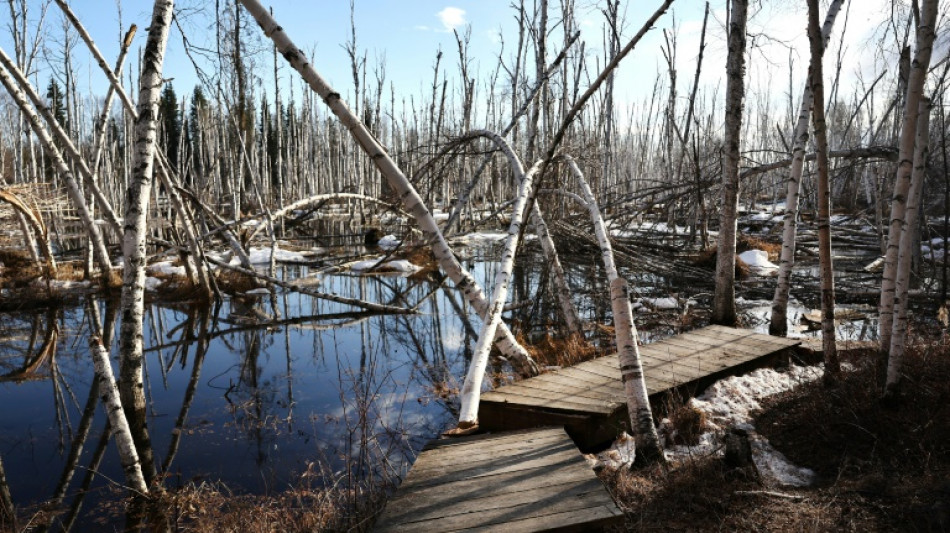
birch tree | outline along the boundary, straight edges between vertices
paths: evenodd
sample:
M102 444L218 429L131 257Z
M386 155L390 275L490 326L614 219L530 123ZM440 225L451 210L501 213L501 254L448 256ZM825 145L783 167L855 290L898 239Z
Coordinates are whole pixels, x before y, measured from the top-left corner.
M124 258L121 300L120 352L121 400L141 459L146 480L150 482L154 475L154 463L145 418L146 408L143 379L143 329L148 205L154 176L155 150L157 138L158 103L162 85L162 68L174 4L174 0L155 0L145 48L142 56L132 169L127 198L122 246Z
M737 321L735 294L735 271L739 183L740 143L745 91L744 86L746 30L748 0L731 0L731 16L729 22L725 119L725 130L722 153L722 198L715 278L715 291L711 321L716 324L735 326Z
M929 138L930 116L932 105L929 98L923 97L919 101L913 172L908 193L905 215L905 224L901 232L896 273L894 303L896 318L893 323L892 335L890 341L884 396L886 400L894 399L899 391L907 331L908 296L913 254L919 247L917 236L919 216L919 207L929 155Z
M831 189L829 181L829 166L827 132L824 104L824 91L822 58L824 45L818 21L818 0L808 0L808 32L811 56L811 64L809 77L813 95L813 125L815 133L818 177L818 221L820 284L822 327L822 341L824 356L824 378L827 383L832 383L840 371L840 365L837 357L834 321L835 298L834 293L834 274L832 260L830 223L831 209Z
M769 333L776 336L785 336L787 332L787 309L790 290L792 269L795 263L796 235L801 180L803 173L806 146L808 139L808 126L814 103L812 82L809 76L802 92L802 98L798 116L793 135L792 163L786 183L786 200L783 224L783 238L777 282L772 304ZM822 36L823 47L827 45L835 19L841 8L844 0L833 0L828 9L822 29Z
M487 317L489 304L482 289L470 273L464 269L454 256L438 225L415 188L395 162L356 116L351 112L337 92L333 90L308 61L304 52L295 46L288 36L260 3L255 0L239 0L258 22L266 35L274 41L281 53L294 69L300 73L313 91L320 95L331 110L341 121L363 150L372 160L402 201L407 211L413 215L423 234L423 240L430 245L439 264L482 317ZM519 345L506 325L501 323L495 341L498 348L526 373L533 374L537 372L536 366L524 348Z
M894 309L897 267L901 236L905 223L905 214L913 164L915 137L917 129L918 109L931 59L933 44L935 37L938 0L923 0L921 4L920 17L916 32L916 48L909 72L899 143L898 164L892 198L879 308L879 327L880 349L883 362L891 345L891 339L894 323Z
M563 156L573 174L578 181L583 193L582 202L589 211L594 227L610 288L611 307L613 315L621 376L624 386L631 430L634 432L637 452L648 462L664 461L664 458L653 417L638 348L638 337L630 304L629 287L625 279L618 274L608 232L593 192L576 163L570 156Z

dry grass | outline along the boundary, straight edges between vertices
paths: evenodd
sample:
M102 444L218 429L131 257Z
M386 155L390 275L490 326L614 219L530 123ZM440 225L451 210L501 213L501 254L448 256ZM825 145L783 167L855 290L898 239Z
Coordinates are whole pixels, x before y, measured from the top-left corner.
M838 386L830 388L816 382L765 401L766 409L757 416L755 426L793 463L814 469L820 477L816 486L800 489L762 486L756 478L728 468L716 457L700 456L670 468L652 467L640 470L606 471L599 473L627 515L625 531L915 531L928 532L950 531L950 341L938 332L928 340L918 339L907 355L904 392L896 406L882 405L871 351L853 352L848 356L857 369L844 374ZM696 423L696 416L683 412L681 423L689 428Z
M226 269L222 269L215 272L217 284L221 291L231 293L241 293L261 287L261 284L257 278L232 270Z
M526 349L534 360L541 366L558 366L567 367L607 354L605 350L598 348L590 343L582 336L555 337L547 333L539 340L532 344L527 343L525 339L519 336L519 341Z

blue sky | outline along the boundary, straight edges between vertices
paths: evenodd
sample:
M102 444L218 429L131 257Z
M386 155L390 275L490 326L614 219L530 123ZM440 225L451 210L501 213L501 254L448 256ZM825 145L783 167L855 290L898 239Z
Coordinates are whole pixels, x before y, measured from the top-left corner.
M444 50L443 67L453 76L458 70L454 28L461 32L470 27L474 69L483 80L494 67L500 47L498 35L502 31L510 49L515 37L515 13L507 0L356 0L357 46L367 54L372 79L372 67L385 57L387 79L395 84L397 98L423 95L432 78L432 67L437 49ZM349 38L350 24L348 0L264 0L296 44L308 52L314 51L313 64L343 95L353 91L349 63L342 46ZM665 72L660 48L664 29L678 28L677 63L681 95L687 94L695 66L704 1L678 0L667 15L623 64L618 74L617 97L622 102L638 102L648 97L657 72ZM798 81L804 74L807 55L804 9L781 2L765 2L754 13L749 32L757 35L768 34L770 39L757 39L749 73L749 87L778 95L787 90L789 56L796 64L793 75ZM849 15L843 76L852 81L859 71L870 80L891 58L876 59L868 48L868 39L881 19L888 0L853 0L854 6ZM118 11L114 0L72 0L73 7L110 61L116 56L120 31ZM713 0L702 83L712 88L723 82L725 47L722 25L725 14L725 0ZM211 21L197 11L212 0L179 0L175 3L191 42L213 48L215 35ZM180 32L172 31L165 71L174 81L178 94L188 93L197 80L184 52ZM579 24L588 55L600 55L603 17L592 0L577 0ZM143 45L152 2L148 0L121 0L122 22L126 27L134 21L140 28L134 50ZM634 33L661 2L637 0L626 3L625 39ZM104 92L105 83L97 68L90 66L80 45L78 67L81 92ZM55 4L51 6L46 24L51 36L44 44L56 54L61 17ZM261 63L255 70L266 89L272 87L270 51L260 56ZM0 45L13 55L8 33L9 16L5 8L0 13ZM40 59L38 77L43 85L49 72ZM39 13L39 0L30 0L32 18ZM559 2L551 1L552 19L556 21ZM294 74L282 64L281 76L285 79ZM234 0L220 0L223 5Z

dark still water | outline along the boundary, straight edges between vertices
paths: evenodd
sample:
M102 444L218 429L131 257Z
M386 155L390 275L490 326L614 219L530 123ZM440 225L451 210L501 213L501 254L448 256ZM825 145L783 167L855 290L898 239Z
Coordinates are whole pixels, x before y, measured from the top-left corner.
M419 307L417 315L373 315L353 312L351 307L292 292L231 296L216 310L154 303L146 308L145 331L148 422L156 462L171 488L188 482L221 481L234 493L276 493L298 484L304 471L317 472L320 482L344 486L357 480L398 478L420 448L455 420L457 405L452 391L460 386L474 340L469 328L480 324L458 292L429 279L387 276L324 275L315 290L392 305ZM50 499L60 499L62 509L71 506L90 472L94 472L75 530L94 530L104 522L121 524L122 516L104 516L98 503L122 495L123 476L113 443L99 447L106 420L93 388L93 367L88 347L91 302L58 309L0 314L0 455L9 488L21 519ZM496 264L476 261L472 272L483 281ZM284 278L307 277L307 267L284 266ZM95 301L101 316L108 317L118 302ZM111 350L114 369L118 368L116 342Z

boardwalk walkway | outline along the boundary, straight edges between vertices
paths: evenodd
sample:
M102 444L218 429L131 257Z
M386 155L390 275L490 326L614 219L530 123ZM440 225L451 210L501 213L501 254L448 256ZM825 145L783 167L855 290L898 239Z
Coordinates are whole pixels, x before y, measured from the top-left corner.
M622 522L623 516L577 449L585 450L612 441L627 425L626 404L616 355L604 357L502 387L483 395L479 412L480 428L504 432L456 439L434 441L425 448L377 522L376 531L587 531ZM773 362L800 341L714 325L640 347L648 391L653 395L684 387L698 388L722 377ZM533 429L541 426L563 426L555 428Z
M499 431L532 427L540 425L565 426L580 448L586 451L612 441L627 425L628 419L623 385L620 379L618 355L611 355L514 383L482 395L479 413L480 426L487 431ZM725 376L743 372L773 362L799 344L800 340L774 337L740 329L717 326L709 326L639 347L648 392L652 396L686 386L688 395Z
M425 448L413 466L410 474L390 501L377 523L376 532L397 532L497 531L506 533L544 531L587 531L608 525L622 523L623 515L567 434L560 428L546 428L435 441Z

